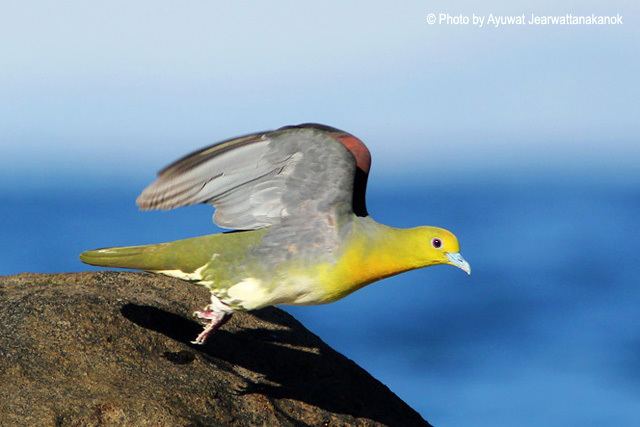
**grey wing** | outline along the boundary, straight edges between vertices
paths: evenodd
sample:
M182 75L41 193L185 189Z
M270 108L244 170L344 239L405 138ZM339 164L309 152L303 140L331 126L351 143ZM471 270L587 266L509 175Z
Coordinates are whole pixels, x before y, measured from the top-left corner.
M200 203L211 203L216 209L213 221L221 227L243 230L277 225L278 231L274 244L281 239L294 241L307 234L304 238L310 244L326 245L327 229L335 230L353 210L352 202L357 156L335 135L349 135L335 129L319 126L302 125L269 132L258 133L226 141L201 150L183 158L161 171L157 179L138 196L137 203L143 209L168 209Z

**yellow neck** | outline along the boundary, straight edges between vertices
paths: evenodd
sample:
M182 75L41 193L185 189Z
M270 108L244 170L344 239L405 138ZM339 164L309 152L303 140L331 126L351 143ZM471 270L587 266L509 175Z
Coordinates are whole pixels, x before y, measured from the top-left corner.
M425 244L414 229L400 229L386 226L375 222L369 218L357 219L360 221L354 221L354 227L346 243L343 254L331 274L327 286L339 298L377 280L410 270L422 267L428 264L421 256L420 246Z

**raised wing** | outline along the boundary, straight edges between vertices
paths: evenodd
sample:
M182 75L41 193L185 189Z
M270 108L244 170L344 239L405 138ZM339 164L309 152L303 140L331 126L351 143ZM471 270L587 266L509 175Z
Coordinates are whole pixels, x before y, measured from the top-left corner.
M200 203L211 203L216 209L213 221L221 227L245 230L280 224L285 218L329 213L334 217L354 212L361 216L366 216L365 195L367 177L371 162L369 152L362 142L350 134L324 125L306 124L282 128L275 131L257 133L221 142L188 155L159 172L157 180L144 190L136 201L142 210L169 209Z

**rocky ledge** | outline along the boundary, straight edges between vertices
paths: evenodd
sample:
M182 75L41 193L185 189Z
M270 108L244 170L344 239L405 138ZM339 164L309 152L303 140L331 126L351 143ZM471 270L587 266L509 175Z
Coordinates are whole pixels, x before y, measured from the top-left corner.
M164 426L291 425L371 425L424 426L429 424L385 386L351 361L333 350L289 315L274 308L236 315L203 346L189 344L202 327L190 317L193 310L205 304L208 299L207 290L172 279L144 273L102 272L48 275L25 274L0 278L0 419L3 425L95 426L100 425Z

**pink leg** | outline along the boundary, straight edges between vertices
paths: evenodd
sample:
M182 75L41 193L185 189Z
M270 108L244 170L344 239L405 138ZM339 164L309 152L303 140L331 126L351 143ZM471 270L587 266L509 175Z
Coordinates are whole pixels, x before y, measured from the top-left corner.
M192 344L196 344L200 345L205 343L209 335L217 330L227 322L231 318L232 313L228 312L218 312L212 311L207 308L203 311L198 311L194 313L197 317L205 319L210 320L208 324L204 328L202 332L198 335L194 341L191 341Z
M211 297L211 304L207 305L203 310L194 311L193 315L200 319L204 319L209 321L204 328L204 329L196 338L192 343L195 344L204 344L210 334L214 332L226 323L230 318L232 314L232 309L212 294Z

